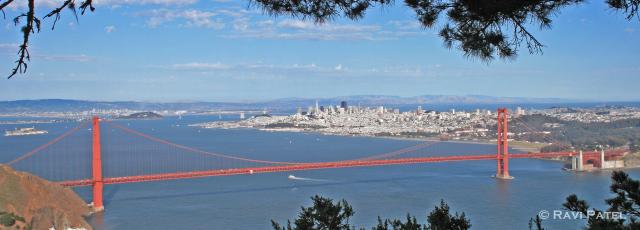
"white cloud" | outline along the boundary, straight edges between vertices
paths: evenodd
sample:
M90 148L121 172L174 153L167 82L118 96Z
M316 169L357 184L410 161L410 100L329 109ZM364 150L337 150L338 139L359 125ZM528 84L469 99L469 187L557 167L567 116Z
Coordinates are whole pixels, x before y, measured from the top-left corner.
M34 55L34 57L49 61L57 61L76 62L87 62L92 60L93 58L89 56L82 54L80 55Z
M102 6L109 5L113 7L118 7L122 5L189 5L194 4L198 2L198 0L93 0L93 4L96 6ZM40 7L45 7L49 8L58 7L62 4L63 0L39 0L35 1L36 5ZM13 10L20 9L25 9L27 6L27 1L15 1L8 6L8 8Z
M272 20L261 20L263 21L258 21L256 24L261 27L266 27L274 25L274 21Z
M200 71L207 70L224 70L229 69L232 67L231 66L220 63L210 63L194 62L190 62L192 63L177 64L171 65L172 69L179 70L196 70Z
M85 62L93 60L93 58L89 56L84 54L76 55L61 55L41 54L37 53L37 48L31 55L33 59L37 59L51 61L60 61L81 62ZM0 53L3 53L15 55L20 45L16 43L0 43Z
M175 64L167 66L153 66L151 67L179 71L194 71L204 73L223 73L232 75L243 76L250 75L258 77L265 76L288 76L292 77L311 76L342 77L376 76L395 77L412 77L433 76L438 75L441 71L441 65L437 64L424 67L420 66L379 66L364 68L346 68L342 63L335 66L321 66L313 63L309 64L293 64L285 65L257 63L247 64L226 64L218 62L191 62L187 63Z
M401 20L403 21L397 20L393 20L388 22L388 24L392 25L394 27L399 30L418 30L422 28L421 24L418 21L414 20L409 20L411 21L405 20Z
M242 18L238 18L234 20L233 24L233 28L238 31L244 31L248 30L249 26L249 18L243 17Z
M288 20L284 20L279 23L278 22L278 26L284 28L297 29L304 30L314 28L315 25L314 24L307 21L286 19Z
M12 51L10 52L17 51L19 44L15 43L0 43L0 51L7 52Z
M183 12L182 16L187 20L187 26L200 27L220 29L224 28L224 23L220 19L212 20L212 17L216 15L216 13L212 12L193 10L188 10Z
M110 26L107 26L104 28L106 33L111 33L115 31L116 29L116 27L112 25L108 25Z
M397 39L409 36L417 36L424 33L419 27L414 24L407 22L401 22L387 23L386 26L370 24L359 24L355 23L347 24L340 24L332 23L318 24L308 21L293 19L287 19L277 22L269 20L256 22L245 26L232 33L221 35L221 37L234 39L239 38L266 39L285 40L368 40L372 41Z
M146 25L152 28L155 28L170 22L178 21L182 20L179 25L187 27L212 28L218 30L225 28L226 26L223 16L236 15L236 13L231 13L226 10L219 10L205 11L194 9L177 10L163 9L153 9L155 10L145 11L135 15L147 17Z
M628 27L627 29L626 27L624 31L627 33L631 33L635 32L635 29Z
M250 12L244 9L232 8L223 8L221 9L216 9L215 12L221 15L224 15L235 18L243 17Z
M158 9L141 12L135 15L147 18L146 25L153 28L174 23L182 27L212 28L221 31L218 36L223 38L234 39L240 38L286 40L366 40L371 41L399 39L411 36L418 36L426 34L416 21L392 21L378 25L374 24L364 24L355 22L347 23L330 23L318 24L311 21L286 18L280 20L264 19L262 12L248 10L240 8L228 7L230 8L217 8L209 10L189 9Z
M334 24L330 23L320 24L316 24L309 21L287 19L282 21L278 23L278 27L285 29L301 30L308 32L327 32L344 33L367 32L374 32L379 31L382 27L375 25L370 25L348 24Z
M159 5L190 5L195 3L199 0L93 0L94 5L148 5L152 4ZM49 1L54 1L52 0L46 0Z

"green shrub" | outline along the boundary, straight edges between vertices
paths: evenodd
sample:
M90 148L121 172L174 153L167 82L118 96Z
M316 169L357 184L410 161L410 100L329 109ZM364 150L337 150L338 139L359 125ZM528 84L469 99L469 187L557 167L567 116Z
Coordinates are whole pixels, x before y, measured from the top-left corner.
M10 227L14 225L16 221L13 216L14 215L8 214L2 214L4 215L0 215L0 225L2 225L6 227Z

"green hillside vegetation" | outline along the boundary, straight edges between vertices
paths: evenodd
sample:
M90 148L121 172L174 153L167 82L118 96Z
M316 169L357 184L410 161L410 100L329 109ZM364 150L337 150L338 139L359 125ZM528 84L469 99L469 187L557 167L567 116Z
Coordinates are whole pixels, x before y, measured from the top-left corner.
M518 139L533 142L544 142L555 141L554 145L543 148L542 151L554 151L570 149L571 148L590 150L594 149L620 147L628 144L632 145L635 143L636 152L640 141L640 119L628 119L609 122L600 122L586 123L574 121L567 121L543 115L528 115L520 117L518 122L523 122L533 129L541 131L550 131L552 134L543 134L539 133L535 134L530 133L525 135L519 136ZM516 124L510 125L510 131L516 133L527 132L530 131ZM560 124L560 127L545 127L545 124L552 124L550 123Z

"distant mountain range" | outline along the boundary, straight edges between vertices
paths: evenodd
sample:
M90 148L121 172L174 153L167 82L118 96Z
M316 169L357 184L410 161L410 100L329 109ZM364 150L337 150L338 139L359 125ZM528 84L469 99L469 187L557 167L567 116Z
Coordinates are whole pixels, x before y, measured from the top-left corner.
M533 103L562 103L579 102L576 100L571 100L555 98L536 98L514 97L497 97L478 95L468 95L464 96L450 95L425 95L410 97L389 96L381 95L359 95L355 96L349 96L329 98L318 99L319 103L324 104L338 104L342 101L350 102L350 104L358 103L364 105L403 105L426 104L507 104L524 103L528 104ZM290 104L295 103L309 104L309 102L315 103L316 99L298 98L285 98L272 101L270 103L286 103Z
M335 105L345 100L350 105L374 106L379 105L397 105L464 104L534 104L573 103L582 101L553 98L498 97L475 95L458 96L452 95L426 95L411 97L407 97L376 95L359 95L355 96L344 96L340 97L312 99L308 98L286 98L268 101L247 103L213 102L151 102L117 101L113 102L57 99L26 100L8 101L0 101L0 113L35 112L85 111L96 109L126 109L151 111L168 110L186 110L195 111L259 109L266 108L274 110L283 109L291 109L297 107L305 107L315 105L316 99L320 105Z

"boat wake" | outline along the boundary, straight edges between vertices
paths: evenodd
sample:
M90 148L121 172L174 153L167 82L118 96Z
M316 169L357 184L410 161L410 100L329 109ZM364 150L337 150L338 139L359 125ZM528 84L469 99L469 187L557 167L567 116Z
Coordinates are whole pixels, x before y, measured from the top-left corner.
M332 180L321 179L307 178L301 177L297 177L293 175L289 175L288 178L290 180L304 181L319 182L329 182Z

